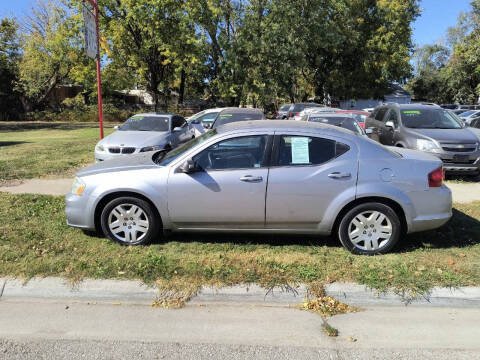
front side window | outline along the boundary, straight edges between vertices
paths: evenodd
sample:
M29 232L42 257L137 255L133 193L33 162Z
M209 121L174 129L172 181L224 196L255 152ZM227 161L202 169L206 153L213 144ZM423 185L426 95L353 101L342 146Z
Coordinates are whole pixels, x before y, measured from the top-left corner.
M388 114L386 118L385 119L385 123L389 121L393 122L393 123L396 129L398 126L398 118L396 110L392 109L391 109Z
M169 117L149 116L139 115L135 115L130 118L121 126L119 128L120 131L157 131L162 132L169 131Z
M348 145L340 143L330 139L302 136L280 136L278 146L278 153L277 166L296 166L317 165L325 163L345 153L350 149Z
M186 124L186 120L182 117L177 116L173 118L172 123L172 129L176 128L177 127L182 127Z
M214 121L218 114L217 112L212 112L214 113L209 113L202 116L198 119L200 123L211 123Z
M388 109L389 108L383 108L379 109L375 116L375 119L379 121L382 121Z
M221 141L209 147L193 157L194 164L205 171L212 170L237 169L260 168L265 166L266 161L265 157L268 135L257 135L255 136L249 136L233 138Z

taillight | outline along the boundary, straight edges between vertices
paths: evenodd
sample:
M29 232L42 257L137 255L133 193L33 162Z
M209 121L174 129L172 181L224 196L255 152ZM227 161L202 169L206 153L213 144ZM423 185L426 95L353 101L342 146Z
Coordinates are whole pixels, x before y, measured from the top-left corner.
M289 118L293 117L293 113L291 112L289 112Z
M443 167L440 167L429 173L428 177L429 187L441 187L443 183L445 177L445 173L444 172Z
M295 116L300 116L302 114L300 113L296 113Z

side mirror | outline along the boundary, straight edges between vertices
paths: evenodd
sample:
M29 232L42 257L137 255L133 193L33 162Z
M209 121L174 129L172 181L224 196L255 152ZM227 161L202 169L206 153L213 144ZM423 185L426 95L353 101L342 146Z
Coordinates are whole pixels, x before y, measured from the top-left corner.
M175 127L173 130L173 132L178 132L183 130L182 127Z
M114 125L114 130L118 130L119 128L119 127L117 124L115 127Z
M373 129L371 128L367 128L366 130L365 128L365 132L368 136L369 135L373 134Z
M391 121L387 121L385 124L385 126L390 128L394 129L395 127L394 123Z
M188 158L183 164L178 167L176 172L188 174L198 171L198 169L197 167L191 158Z

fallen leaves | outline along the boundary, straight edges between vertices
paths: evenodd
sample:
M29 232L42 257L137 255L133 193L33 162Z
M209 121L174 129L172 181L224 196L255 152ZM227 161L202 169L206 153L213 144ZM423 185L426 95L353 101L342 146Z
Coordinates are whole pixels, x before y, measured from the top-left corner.
M300 309L314 312L319 314L322 316L331 316L351 312L355 312L359 310L358 308L350 306L337 300L336 298L329 296L324 296L311 299L307 299L301 304L299 306Z

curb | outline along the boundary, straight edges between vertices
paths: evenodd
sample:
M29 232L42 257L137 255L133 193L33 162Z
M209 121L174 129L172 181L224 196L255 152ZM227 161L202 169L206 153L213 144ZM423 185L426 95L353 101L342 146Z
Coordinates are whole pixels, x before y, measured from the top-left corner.
M73 285L63 278L50 277L48 278L34 278L25 283L20 280L9 278L0 278L0 300L19 299L61 299L103 301L120 301L128 303L150 303L157 298L159 292L156 288L147 286L139 281L113 280L99 280L87 279L77 284ZM480 307L480 287L442 288L436 287L426 296L410 301L392 292L379 293L363 285L351 283L333 283L325 285L325 293L351 305L360 306L397 306L401 305L426 306ZM257 285L240 285L220 288L204 287L188 302L194 304L204 303L240 305L245 304L257 304L282 306L295 304L299 304L307 296L307 288L304 284L294 288L280 288L266 289Z

